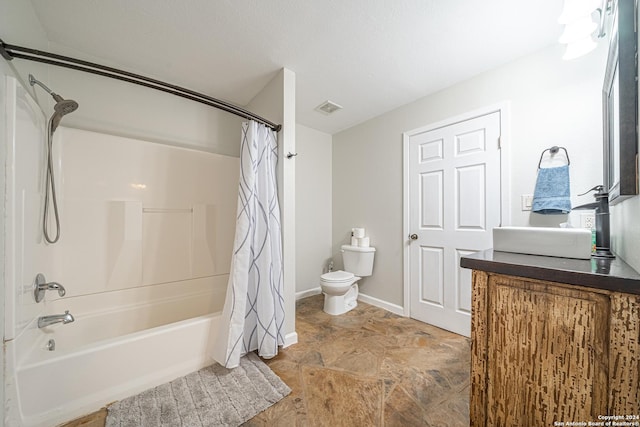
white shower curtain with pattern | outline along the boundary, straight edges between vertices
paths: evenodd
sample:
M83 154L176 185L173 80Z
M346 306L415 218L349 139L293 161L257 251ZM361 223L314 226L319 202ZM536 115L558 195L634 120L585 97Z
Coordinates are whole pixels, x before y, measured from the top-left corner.
M240 163L240 176L234 248L225 302L217 339L214 343L213 356L216 361L227 368L235 368L244 354L256 350L261 357L270 358L277 355L279 346L283 345L283 332L284 318L282 240L276 176L277 152L277 137L275 132L263 125L253 121L242 123Z

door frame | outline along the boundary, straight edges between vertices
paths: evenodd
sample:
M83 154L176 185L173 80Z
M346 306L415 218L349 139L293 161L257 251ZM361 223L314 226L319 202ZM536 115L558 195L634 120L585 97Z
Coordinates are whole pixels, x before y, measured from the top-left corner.
M501 226L511 225L511 213L510 140L510 104L507 100L499 103L487 106L455 116L408 131L403 132L403 234L402 238L403 254L403 313L405 317L410 317L410 307L411 295L409 278L410 266L410 242L409 235L411 231L409 221L409 141L412 136L465 121L496 112L500 112L500 181L501 185L500 192L500 210Z

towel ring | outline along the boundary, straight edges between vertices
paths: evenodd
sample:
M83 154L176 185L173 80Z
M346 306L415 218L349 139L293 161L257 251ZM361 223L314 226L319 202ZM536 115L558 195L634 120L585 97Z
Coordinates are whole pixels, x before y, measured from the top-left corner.
M570 165L570 160L568 154L568 153L565 147L552 146L552 147L545 149L541 154L538 166L538 169L540 169L541 163L545 152L549 151L551 155L552 156L558 153L560 149L564 150L567 161L567 165Z

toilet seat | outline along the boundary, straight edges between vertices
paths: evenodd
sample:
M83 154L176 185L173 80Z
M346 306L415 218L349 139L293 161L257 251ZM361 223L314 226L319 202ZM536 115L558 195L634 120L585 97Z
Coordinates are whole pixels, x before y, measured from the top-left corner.
M329 284L332 283L342 283L352 281L355 276L354 274L349 272L338 270L321 275L321 281Z

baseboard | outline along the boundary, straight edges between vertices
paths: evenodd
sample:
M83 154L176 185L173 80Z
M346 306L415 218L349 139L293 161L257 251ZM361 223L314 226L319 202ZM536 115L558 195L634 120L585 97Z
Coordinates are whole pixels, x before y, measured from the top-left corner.
M386 310L395 314L405 317L404 308L401 306L384 301L374 297L369 296L365 294L359 293L358 300Z
M404 308L395 304L393 304L365 294L359 293L358 300L363 302L383 309L403 317L406 317L404 313ZM309 290L301 291L296 293L296 301L308 297L321 294L321 288L317 287ZM284 340L283 349L298 342L298 336L296 332L293 332L286 335Z
M404 308L401 306L387 302L371 296L361 293L358 294L358 300L386 310L398 315L405 317ZM301 299L320 294L322 293L321 288L317 287L296 293L296 301Z
M296 301L304 298L316 295L321 294L321 288L317 287L309 290L301 291L296 293ZM284 340L283 348L290 346L298 342L298 336L296 332L291 332L293 333L286 334Z
M321 294L322 292L320 287L316 287L318 288L307 289L309 290L301 291L296 293L296 301L305 298L312 296Z
M298 341L298 337L297 332L291 332L293 333L286 334L284 338L284 341L283 348L285 348L297 343Z

